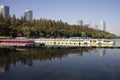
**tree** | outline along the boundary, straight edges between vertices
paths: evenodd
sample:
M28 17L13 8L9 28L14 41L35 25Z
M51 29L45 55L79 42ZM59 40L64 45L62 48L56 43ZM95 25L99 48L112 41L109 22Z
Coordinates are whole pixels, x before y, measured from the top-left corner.
M14 14L11 19L11 23L12 25L16 25L16 16Z
M84 37L86 37L86 33L85 32L81 32L81 36Z
M101 38L112 38L117 36L108 32L98 30L94 30L94 29L82 26L75 25L71 25L65 22L62 22L62 20L59 20L57 21L49 19L50 20L44 19L35 19L31 21L26 21L24 17L22 16L21 15L21 19L16 18L16 17L14 14L11 18L11 16L5 19L4 18L1 13L0 16L0 35L2 36L6 35L14 37L19 36L24 36L31 37L29 36L40 37L70 37L72 36L77 37L75 36L80 37L84 37Z
M1 12L0 15L0 22L4 22L5 19L4 18Z

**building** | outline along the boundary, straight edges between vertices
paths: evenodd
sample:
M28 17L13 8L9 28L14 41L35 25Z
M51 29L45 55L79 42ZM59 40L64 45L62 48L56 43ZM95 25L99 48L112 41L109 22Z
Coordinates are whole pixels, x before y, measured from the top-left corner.
M83 26L83 20L78 20L77 23L77 25L82 26Z
M89 24L85 24L84 27L92 28L91 27L91 25Z
M2 17L7 18L9 15L9 7L5 5L0 5L0 13L4 16Z
M93 25L93 29L98 30L98 25Z
M32 10L25 10L24 15L24 16L27 21L31 21L33 16L33 14Z
M100 21L100 27L102 31L106 31L106 22L104 21Z

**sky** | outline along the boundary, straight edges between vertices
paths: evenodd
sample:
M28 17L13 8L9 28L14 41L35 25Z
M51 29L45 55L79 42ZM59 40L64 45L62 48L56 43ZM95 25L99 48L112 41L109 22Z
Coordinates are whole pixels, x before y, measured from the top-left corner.
M100 21L102 20L106 22L106 29L107 31L115 34L120 36L120 0L0 0L0 4L6 5L10 7L10 13L11 15L15 14L17 18L20 18L22 14L23 15L24 15L24 11L28 9L32 10L33 12L33 18L38 19L43 18L55 20L60 20L60 18L63 22L67 22L69 24L77 24L78 19L79 20L83 20L84 25L85 24L100 25Z

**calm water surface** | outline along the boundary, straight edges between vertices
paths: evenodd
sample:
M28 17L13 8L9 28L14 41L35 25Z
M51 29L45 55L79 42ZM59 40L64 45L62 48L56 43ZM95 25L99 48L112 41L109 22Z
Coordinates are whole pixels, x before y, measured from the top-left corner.
M0 80L120 80L120 49L116 49L92 48L86 48L82 49L44 49L26 50L18 51L10 50L6 50L0 49Z

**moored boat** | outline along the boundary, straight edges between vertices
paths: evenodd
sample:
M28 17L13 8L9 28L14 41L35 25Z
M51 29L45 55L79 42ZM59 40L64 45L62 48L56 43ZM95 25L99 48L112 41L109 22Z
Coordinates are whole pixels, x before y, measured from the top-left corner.
M75 46L77 45L78 46L97 46L106 45L104 46L110 45L114 45L114 42L112 40L106 39L99 39L85 38L84 39L80 38L51 38L53 39L49 38L38 38L40 39L35 39L35 43L39 44L43 44L47 46L48 45L59 45L63 46L61 45L65 46L63 45L70 46L68 45L72 46L70 45Z
M34 46L35 44L33 40L29 40L23 39L25 40L15 39L0 39L0 46L8 46L6 47L11 46L21 47Z
M102 39L103 40L99 41L99 44L104 45L114 45L114 41L106 39Z

